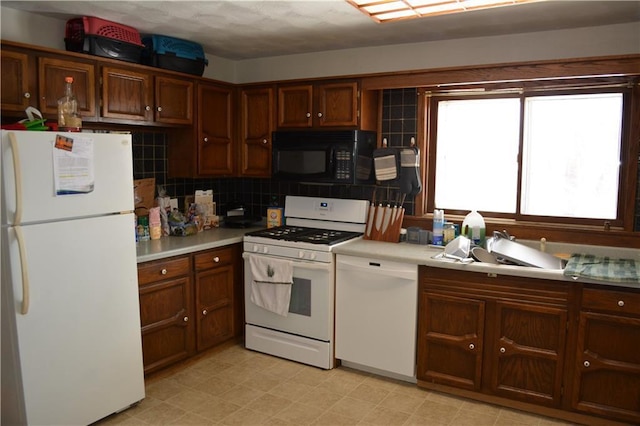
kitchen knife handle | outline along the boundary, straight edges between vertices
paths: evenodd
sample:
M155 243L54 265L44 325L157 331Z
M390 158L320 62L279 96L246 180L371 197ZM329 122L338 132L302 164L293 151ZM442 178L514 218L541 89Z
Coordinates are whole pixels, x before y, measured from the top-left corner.
M28 313L30 301L30 292L28 276L28 271L26 263L26 252L25 250L23 232L22 234L21 226L15 226L14 228L18 245L20 258L20 262L22 277L22 291L23 295L21 313L22 315L26 315Z
M17 140L14 133L10 132L8 135L12 152L13 165L14 169L15 200L16 202L13 223L14 225L20 225L22 213L22 184L20 163Z

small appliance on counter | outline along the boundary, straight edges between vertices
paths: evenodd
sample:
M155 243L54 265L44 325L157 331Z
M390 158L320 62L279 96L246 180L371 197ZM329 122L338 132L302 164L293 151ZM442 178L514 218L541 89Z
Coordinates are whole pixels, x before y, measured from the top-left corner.
M249 211L244 203L236 201L236 202L227 203L223 208L222 214L225 227L238 228L244 228L253 226L259 224L262 220L262 216L253 214Z

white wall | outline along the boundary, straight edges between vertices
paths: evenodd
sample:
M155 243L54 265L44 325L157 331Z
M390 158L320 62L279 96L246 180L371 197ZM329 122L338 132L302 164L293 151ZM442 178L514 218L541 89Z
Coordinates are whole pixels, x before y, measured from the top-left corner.
M237 83L346 75L415 70L459 66L584 57L632 54L640 54L640 21L635 23L521 34L452 40L343 50L246 60L238 62Z
M640 22L633 23L532 33L396 45L342 50L234 61L207 54L209 65L205 70L204 77L235 83L240 83L388 72L459 66L583 57L631 54L640 54ZM0 34L2 39L55 48L64 50L64 35L65 21L45 17L0 6L1 20Z

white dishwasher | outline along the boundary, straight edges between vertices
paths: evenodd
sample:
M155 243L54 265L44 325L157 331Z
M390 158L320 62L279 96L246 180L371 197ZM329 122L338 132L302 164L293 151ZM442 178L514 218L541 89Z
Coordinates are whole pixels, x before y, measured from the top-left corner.
M336 258L336 271L335 350L336 358L342 360L342 365L408 381L415 382L417 310L418 287L417 283L418 271L417 265L338 254Z

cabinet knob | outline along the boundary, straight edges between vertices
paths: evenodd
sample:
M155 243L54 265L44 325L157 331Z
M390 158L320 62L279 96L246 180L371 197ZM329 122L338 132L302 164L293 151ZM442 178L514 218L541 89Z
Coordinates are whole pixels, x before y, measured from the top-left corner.
M590 366L590 362L588 361L584 361L583 365L584 365L585 368L589 368Z
M183 319L184 322L188 322L189 319L188 316L185 316Z
M220 262L220 258L217 256L216 255L213 259L214 262L216 263Z
M208 142L208 137L204 137L203 140L203 142Z
M151 108L148 104L145 108L146 111L150 111L151 109Z
M168 269L162 269L161 272L162 275L166 275L168 271L166 270Z
M625 303L623 300L621 300L617 302L618 306L620 307L624 307Z
M28 92L25 92L24 94L24 98L29 99L31 96L32 95Z
M318 118L322 118L323 114L320 112L317 114Z
M506 353L506 349L503 347L501 347L499 351L503 354Z
M157 107L157 111L160 112L162 112L162 107Z
M311 113L309 112L307 112L306 115L307 118L310 118L311 117Z
M268 140L267 139L263 139L262 142L263 144L267 144L268 142Z
M203 316L205 316L209 313L208 312L206 309L202 311Z
M475 345L472 343L469 344L469 349L472 350L476 349L475 348Z

